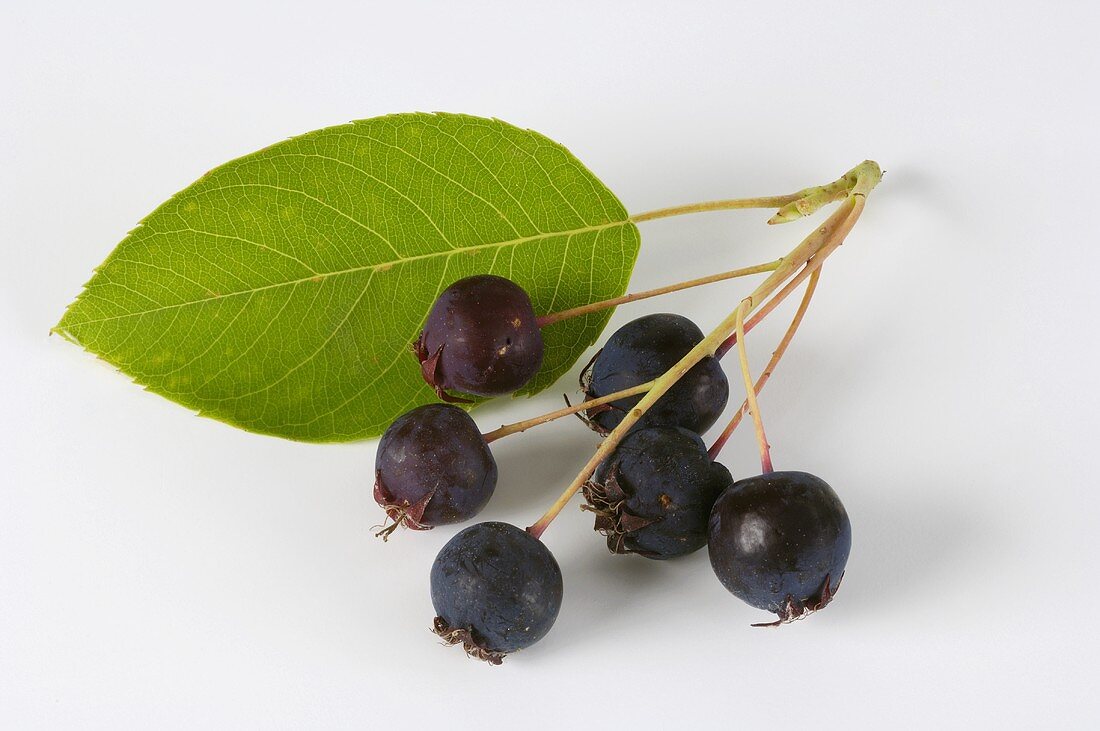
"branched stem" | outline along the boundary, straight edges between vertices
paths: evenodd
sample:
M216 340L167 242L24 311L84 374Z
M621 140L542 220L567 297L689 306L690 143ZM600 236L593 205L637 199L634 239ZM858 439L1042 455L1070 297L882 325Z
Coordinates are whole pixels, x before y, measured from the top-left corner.
M538 317L537 322L540 328L571 318L588 314L627 303L654 297L703 285L755 274L773 271L781 265L782 258L771 262L733 270L630 294L615 298L592 303Z
M816 288L821 270L819 266L811 275L802 300L788 328L754 387L754 393L758 395L765 385L787 349L803 319ZM708 450L711 461L716 459L750 407L748 400L746 399L723 431Z
M845 198L855 187L859 178L870 161L865 161L861 166L857 166L840 178L828 184L807 188L792 194L766 197L718 200L658 209L631 216L630 220L635 223L687 214L711 211L759 208L779 208L778 212L769 220L769 224L785 223L811 214L824 205Z
M838 247L861 214L866 195L881 180L881 171L877 164L866 161L842 178L846 195L844 202L825 222L798 245L776 270L709 334L668 371L653 382L653 386L633 409L627 412L617 427L608 435L577 476L543 516L527 529L530 534L539 538L549 524L590 477L594 470L616 447L630 429L660 397L664 395L687 371L706 356L713 355L722 342L736 330L738 322L777 289L802 266L814 258L813 269L818 268L826 256ZM636 221L662 216L649 215Z
M783 302L810 275L812 270L804 267L781 289L766 302L745 324L745 333L749 332ZM716 351L716 357L721 358L730 350L736 346L738 334L734 333L722 343Z

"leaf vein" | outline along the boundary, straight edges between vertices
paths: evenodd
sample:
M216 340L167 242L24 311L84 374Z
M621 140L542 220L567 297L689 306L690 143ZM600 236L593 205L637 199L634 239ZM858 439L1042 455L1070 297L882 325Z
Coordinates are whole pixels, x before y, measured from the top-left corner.
M321 199L314 196L303 190L274 185L267 183L236 183L212 188L206 188L202 192L211 193L240 188L267 188L301 195L332 211L369 232L389 247L398 258L403 256L390 241L372 228L361 221Z
M472 197L483 202L498 214L512 229L517 236L522 235L509 218L490 201L471 190L463 184L447 175L420 157L397 145L364 134L363 136L375 143L391 148L406 155L411 159L425 167L436 174L452 183Z
M271 155L269 159L283 157L313 157L331 161L350 168L358 172L389 189L406 200L420 213L436 231L443 242L453 249L457 248L450 240L431 215L426 211L413 199L407 194L366 170L343 160L318 153L309 153L300 152L296 153L282 153L278 155Z
M321 282L327 278L358 273L366 271L384 271L394 266L437 257L448 257L454 254L465 253L494 248L510 248L513 253L517 246L531 242L563 236L602 231L610 228L627 226L630 222L626 220L609 222L567 231L549 232L505 241L474 245L442 252L433 252L380 263L321 273L313 276L279 282L248 289L225 293L183 302L159 306L153 309L131 312L105 317L65 323L65 327L71 328L143 315L165 310L201 304L220 299L309 282ZM181 233L179 231L168 231L161 234ZM134 293L150 299L136 290Z

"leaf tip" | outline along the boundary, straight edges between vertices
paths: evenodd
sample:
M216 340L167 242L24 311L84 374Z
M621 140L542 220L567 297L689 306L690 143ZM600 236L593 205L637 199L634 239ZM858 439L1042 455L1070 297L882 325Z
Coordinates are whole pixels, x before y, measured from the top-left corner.
M84 349L84 345L80 341L65 325L65 316L55 325L49 329L48 336L57 335L63 339Z

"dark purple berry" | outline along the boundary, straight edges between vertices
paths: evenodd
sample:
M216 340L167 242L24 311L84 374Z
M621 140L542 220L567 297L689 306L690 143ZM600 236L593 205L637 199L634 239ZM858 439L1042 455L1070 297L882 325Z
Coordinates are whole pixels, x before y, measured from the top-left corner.
M595 529L606 536L609 549L615 553L637 553L648 558L667 559L694 552L706 544L708 521L715 499L733 481L725 466L711 460L699 435L678 427L654 427L630 432L596 471L584 488L588 509L596 513Z
M687 318L674 314L651 314L629 322L613 334L582 375L582 385L587 399L599 398L652 380L662 375L704 338L702 331ZM729 395L728 381L717 358L708 355L690 370L646 412L635 428L651 426L679 426L700 434L715 423L724 409ZM618 425L629 410L642 399L637 395L589 410L584 416L595 431L606 434Z
M449 644L462 644L468 655L499 665L505 654L531 646L550 631L560 609L563 592L562 574L555 558L542 542L518 527L500 522L483 522L464 529L450 540L437 555L430 576L432 602L437 615L433 630Z
M710 517L708 546L711 563L717 577L729 591L752 606L778 614L779 620L762 626L773 626L800 618L827 605L834 595L843 576L851 545L851 526L843 504L830 486L819 478L804 472L774 472L737 481L717 498Z
M457 281L442 292L432 306L424 327L414 347L425 381L435 389L440 398L450 401L462 401L446 393L446 389L482 396L494 396L512 393L527 383L538 371L543 359L543 342L541 332L530 298L522 287L505 278L492 275L476 275Z
M497 467L488 445L470 416L460 408L449 404L430 404L415 408L398 418L386 431L379 442L376 459L375 499L395 523L380 535L387 535L399 525L419 530L464 521L476 515L492 496L497 481Z

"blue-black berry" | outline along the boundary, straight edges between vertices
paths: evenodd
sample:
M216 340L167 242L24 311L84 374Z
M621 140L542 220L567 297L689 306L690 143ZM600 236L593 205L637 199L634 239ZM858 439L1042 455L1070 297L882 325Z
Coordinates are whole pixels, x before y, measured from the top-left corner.
M562 575L554 557L542 542L518 527L500 522L484 522L466 528L451 539L439 552L431 569L431 596L436 615L433 630L449 644L461 644L469 655L497 665L506 654L533 645L550 630L559 612L563 591Z
M843 576L851 545L851 527L845 508L832 488L821 479L804 472L774 472L738 481L725 490L715 503L710 517L708 546L711 564L719 580L732 593L752 606L777 614L779 620L764 626L777 625L800 618L827 605L833 597Z
M703 339L703 332L690 320L677 314L652 314L631 321L616 331L582 374L581 383L587 400L601 397L645 383L661 376ZM651 426L679 426L700 434L716 422L727 403L729 392L728 381L717 358L709 356L702 359L648 410L635 428ZM585 421L599 433L606 434L618 425L629 410L641 400L641 394L593 408L584 414Z
M442 292L432 306L423 329L414 347L425 380L442 399L452 401L464 400L448 394L447 390L483 396L494 396L512 393L527 383L538 371L543 359L543 343L541 331L530 298L524 289L511 280L493 275L476 275L457 281Z
M447 404L428 404L414 409L399 417L385 432L378 445L376 460L375 499L395 523L380 534L387 535L400 524L418 530L469 520L482 509L493 494L497 479L497 466L488 445L471 417L460 408Z
M716 497L734 481L724 466L711 460L701 437L680 427L656 427L631 431L599 467L584 489L588 509L596 513L595 529L606 536L608 548L614 553L636 553L649 558L662 559L672 558L693 552L706 545L708 520Z

